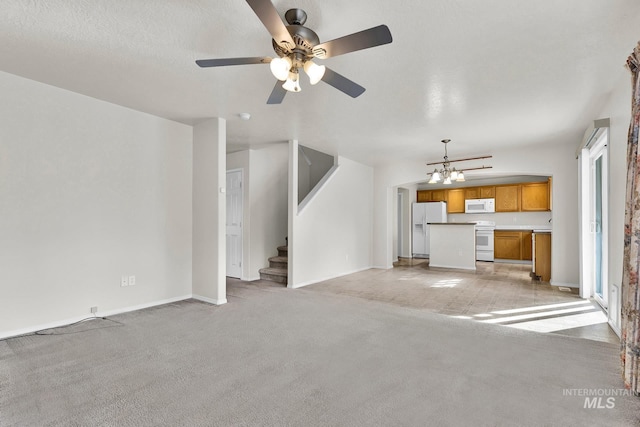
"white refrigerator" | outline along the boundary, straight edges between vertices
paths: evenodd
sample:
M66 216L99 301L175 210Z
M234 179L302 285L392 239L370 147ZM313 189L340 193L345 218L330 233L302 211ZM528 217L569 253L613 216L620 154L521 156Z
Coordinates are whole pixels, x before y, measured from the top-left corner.
M447 215L446 202L428 202L426 203L413 203L412 210L412 249L413 257L418 258L428 258L430 253L429 234L429 228L428 223L440 223L447 222Z

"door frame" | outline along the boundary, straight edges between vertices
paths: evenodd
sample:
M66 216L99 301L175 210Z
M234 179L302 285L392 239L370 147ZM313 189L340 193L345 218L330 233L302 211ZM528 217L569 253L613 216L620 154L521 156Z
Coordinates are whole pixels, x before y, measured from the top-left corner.
M596 292L595 272L594 271L596 263L594 258L593 261L591 291L593 298L606 310L608 310L609 304L608 261L608 236L609 232L608 209L608 176L609 172L608 163L608 141L607 134L605 131L597 140L589 150L590 200L590 207L589 216L592 230L591 255L596 248L596 234L595 211L596 207L595 190L595 162L598 158L602 158L601 185L602 189L601 200L601 269L603 297L600 297Z
M600 128L604 131L598 133L591 141L594 142L581 149L579 163L580 197L580 287L580 297L585 298L593 298L595 289L594 277L592 269L594 265L595 237L593 230L592 218L595 205L594 192L594 178L592 168L592 161L601 151L603 155L603 168L602 185L604 189L602 202L603 212L602 260L603 280L608 281L608 177L609 172L608 157L608 133L607 128ZM610 292L610 286L606 287Z
M240 235L240 275L239 279L244 280L244 233L244 224L245 226L244 217L244 187L245 189L244 180L245 180L244 173L244 168L234 168L226 171L225 179L230 173L240 173L240 180L241 184L240 189L240 216L241 220ZM229 259L229 249L228 245L225 245L226 259ZM226 266L225 267L225 277L232 277L227 275ZM225 188L225 192L227 192L229 188ZM225 241L226 239L226 228L225 230ZM226 179L226 184L230 181ZM226 219L225 221L225 229L226 227Z

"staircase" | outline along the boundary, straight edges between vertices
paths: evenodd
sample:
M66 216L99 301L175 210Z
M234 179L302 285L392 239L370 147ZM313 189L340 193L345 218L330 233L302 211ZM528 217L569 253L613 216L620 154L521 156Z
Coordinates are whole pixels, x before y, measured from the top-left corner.
M269 258L269 262L270 266L259 270L261 280L267 280L287 285L288 269L288 246L278 246L278 256Z

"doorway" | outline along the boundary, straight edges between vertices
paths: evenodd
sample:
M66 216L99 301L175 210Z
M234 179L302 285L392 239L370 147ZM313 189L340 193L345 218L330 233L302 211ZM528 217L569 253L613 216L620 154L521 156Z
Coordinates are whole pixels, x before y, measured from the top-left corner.
M608 249L608 227L607 208L608 204L607 179L608 174L607 163L607 134L605 131L590 150L590 207L590 226L592 237L592 254L593 266L591 270L593 288L592 289L594 299L606 310L608 307L608 273L607 269Z
M581 151L580 155L581 219L581 297L586 298L593 298L606 312L609 307L608 260L608 135L606 128L602 128Z
M242 278L242 265L243 247L242 243L243 237L242 229L243 207L243 188L242 184L243 178L243 170L241 169L227 171L226 178L226 276L234 278Z

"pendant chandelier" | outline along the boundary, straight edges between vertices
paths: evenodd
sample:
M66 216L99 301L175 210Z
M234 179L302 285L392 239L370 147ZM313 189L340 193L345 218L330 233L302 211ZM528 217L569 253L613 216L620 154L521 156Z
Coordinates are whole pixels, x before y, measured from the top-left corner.
M453 181L460 182L464 182L465 180L464 171L473 170L492 168L491 166L483 166L474 168L456 169L455 167L451 167L451 162L456 162L488 158L492 158L492 156L484 156L469 158L454 160L449 160L447 150L447 145L450 141L450 139L443 139L441 142L445 144L445 151L444 160L441 162L426 163L430 165L442 164L443 167L439 170L437 168L431 173L431 177L428 183L433 184L443 181L442 183L449 186Z

